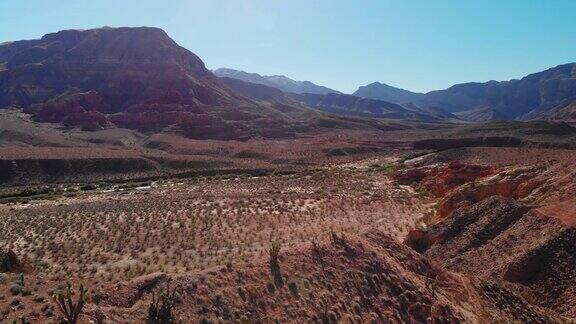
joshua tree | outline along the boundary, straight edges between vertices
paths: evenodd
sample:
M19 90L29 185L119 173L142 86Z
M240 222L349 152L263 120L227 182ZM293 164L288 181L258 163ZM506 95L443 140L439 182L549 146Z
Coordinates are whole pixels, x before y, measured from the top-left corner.
M60 311L64 317L64 323L69 324L76 324L84 306L87 300L87 289L85 289L83 285L80 285L79 292L79 296L76 302L73 302L72 297L73 293L72 289L72 285L68 282L65 289L56 291L53 295L53 299L57 304Z
M152 301L148 309L148 317L150 323L174 323L174 320L172 312L173 309L176 305L178 299L176 286L173 290L170 289L170 285L171 279L168 279L166 285L166 289L164 292L160 292L157 297L156 292L152 291Z
M274 278L275 285L278 287L282 287L283 283L283 280L280 268L279 259L279 255L281 248L281 244L278 242L273 242L269 249L269 261L271 272Z

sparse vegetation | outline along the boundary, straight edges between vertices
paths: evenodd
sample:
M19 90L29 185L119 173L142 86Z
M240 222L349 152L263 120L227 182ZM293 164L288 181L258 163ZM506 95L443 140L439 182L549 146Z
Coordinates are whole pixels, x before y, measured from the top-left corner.
M415 220L425 213L426 208L406 190L387 182L387 174L358 172L353 169L335 169L274 176L241 178L234 176L215 178L196 178L159 182L150 187L151 182L140 182L135 189L125 192L90 192L74 198L37 202L25 207L0 206L0 227L5 229L0 235L0 248L13 250L18 255L31 260L35 271L55 280L76 276L102 283L124 280L159 271L177 273L202 269L231 262L240 265L267 254L271 239L281 237L280 243L288 249L311 242L326 235L326 228L333 228L343 233L355 234L376 226L387 232L400 237L414 226Z
M41 318L55 318L58 312L41 297L53 295L50 287L67 278L88 283L92 293L84 293L83 300L90 298L95 307L108 307L110 292L104 288L120 286L134 278L156 272L180 274L222 266L217 276L238 276L238 284L231 290L201 298L208 309L218 309L219 315L205 316L206 321L216 322L221 318L250 322L267 307L263 296L285 299L313 300L325 284L316 278L292 275L284 269L284 251L311 245L315 264L324 267L328 257L319 242L327 236L326 228L334 228L341 237L357 234L376 227L399 238L413 226L416 220L425 210L419 198L413 197L409 191L390 182L387 174L369 165L388 165L388 158L371 157L368 161L356 162L359 156L336 157L347 163L323 169L288 170L278 167L271 169L277 171L202 175L179 179L137 181L118 183L111 181L91 181L50 187L53 195L49 201L36 195L21 198L31 199L26 205L0 204L0 227L7 229L0 234L0 248L13 251L33 266L34 274L22 280L16 275L10 277L16 295L28 309L10 313L11 320L35 312ZM163 297L175 294L171 284L167 291L156 291L149 306L149 321L162 322L174 308L166 307L176 304ZM267 279L257 286L243 284L251 280L242 272L246 265L265 258ZM235 314L231 308L232 299L242 300L254 307L250 314ZM269 157L277 153L265 150L278 148L265 146L249 148ZM287 155L290 159L300 159L299 152L292 152ZM20 191L0 189L8 197ZM332 270L327 266L324 275L329 276ZM33 294L28 297L22 291L27 289ZM202 286L203 279L191 287ZM197 289L188 287L187 295ZM98 316L90 307L90 316ZM58 290L67 292L66 285ZM230 155L239 150L229 149ZM23 280L26 286L16 283Z

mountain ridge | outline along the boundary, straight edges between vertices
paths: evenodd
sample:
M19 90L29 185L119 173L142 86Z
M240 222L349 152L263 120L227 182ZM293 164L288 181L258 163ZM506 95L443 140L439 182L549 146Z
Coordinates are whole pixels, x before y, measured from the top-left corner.
M284 92L301 93L328 94L326 93L339 93L341 92L326 87L315 84L310 81L297 81L282 75L273 75L267 76L256 73L251 73L243 71L226 68L220 68L212 71L217 77L225 77L239 79L243 81L264 85L276 88Z

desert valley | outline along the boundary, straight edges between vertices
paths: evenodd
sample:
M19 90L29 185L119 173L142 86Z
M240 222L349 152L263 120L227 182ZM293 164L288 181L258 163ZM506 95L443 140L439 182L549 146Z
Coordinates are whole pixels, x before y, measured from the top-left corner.
M348 95L315 83L228 69L208 70L200 57L182 47L160 28L104 28L53 32L38 39L0 43L0 323L513 323L574 323L576 317L576 63L561 65L511 81L458 84L444 90L416 93L376 82Z

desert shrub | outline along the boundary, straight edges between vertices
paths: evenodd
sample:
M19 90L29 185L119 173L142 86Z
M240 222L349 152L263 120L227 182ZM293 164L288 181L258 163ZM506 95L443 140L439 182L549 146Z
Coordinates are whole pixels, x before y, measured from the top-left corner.
M22 301L19 297L15 297L15 298L11 300L10 305L10 306L18 308L18 307L23 305Z
M302 283L304 287L304 288L309 290L311 288L310 281L308 279L304 279L302 282Z
M294 296L298 296L298 287L296 283L297 282L292 281L288 283L288 287L290 291Z
M22 271L22 264L15 253L15 252L9 249L8 251L4 252L5 251L0 251L0 271L3 272L15 272Z
M85 184L80 187L80 190L85 191L95 190L99 188L94 184Z
M29 324L30 322L27 318L26 316L22 316L17 319L13 320L13 323L16 324Z
M41 308L41 312L45 315L49 317L53 315L53 306L47 303L44 303Z
M42 303L46 300L45 299L43 296L37 295L33 297L33 301L37 303Z
M31 289L26 287L22 287L21 291L21 295L24 296L30 296L32 293Z
M243 301L246 301L247 293L246 289L243 287L238 287L238 293L240 297Z
M356 256L356 251L348 242L346 237L343 233L339 235L335 232L331 231L330 237L333 244L340 247L344 250L346 255L351 258Z
M429 234L425 227L421 230L411 230L405 240L405 244L412 248L414 250L419 253L423 253L427 250L432 246L434 242L434 238Z
M22 288L22 286L18 284L13 284L15 285L11 285L9 289L10 293L12 293L12 295L17 295L21 294L23 286Z
M69 324L76 324L84 306L87 300L87 289L85 289L83 285L80 285L79 292L79 296L75 303L72 299L73 293L71 284L67 282L66 288L60 290L54 291L53 298L57 305L59 310L64 318L64 323Z
M262 159L264 158L266 157L262 154L254 151L246 150L245 150L237 153L233 156L240 158Z
M91 301L95 303L99 303L103 298L103 294L100 289L94 289L91 296Z
M275 292L276 288L274 284L275 283L269 282L268 281L267 288L268 292L272 294Z

